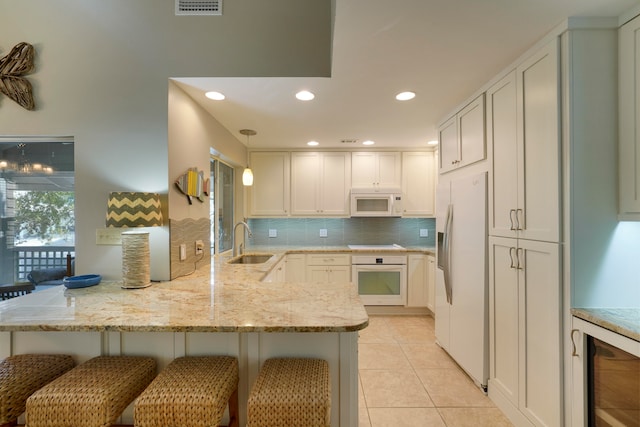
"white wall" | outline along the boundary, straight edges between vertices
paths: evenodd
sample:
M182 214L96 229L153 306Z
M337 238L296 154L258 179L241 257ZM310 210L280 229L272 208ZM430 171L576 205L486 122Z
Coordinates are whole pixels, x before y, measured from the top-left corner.
M571 132L563 136L567 141L570 154L565 168L570 175L567 198L569 220L566 225L571 254L570 258L571 268L571 307L619 307L640 307L640 281L638 277L638 262L640 258L640 223L618 221L618 215L617 86L617 30L574 30L570 37L563 35L563 49L571 47L573 66L567 71L571 76L571 87L564 89L571 93L573 102L565 120L572 122Z
M76 199L76 246L78 274L99 273L109 279L121 276L121 247L95 245L95 229L103 228L108 191L157 191L166 198L175 178L169 175L168 120L168 81L170 77L228 76L330 76L331 0L237 0L225 2L223 17L175 17L174 0L0 0L0 56L6 55L14 45L23 41L33 44L36 50L36 70L28 76L34 87L36 111L28 111L0 94L0 135L14 136L29 135L72 136L75 141ZM168 279L168 228L151 230L152 279ZM165 213L172 217L173 206L169 206Z

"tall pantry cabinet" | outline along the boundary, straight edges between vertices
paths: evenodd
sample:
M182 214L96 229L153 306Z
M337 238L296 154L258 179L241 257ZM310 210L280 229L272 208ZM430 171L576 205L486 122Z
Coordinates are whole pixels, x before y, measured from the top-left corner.
M516 64L513 70L487 89L487 136L490 155L489 205L490 321L490 363L489 396L517 426L541 426L558 427L572 424L571 403L572 395L581 395L583 391L571 388L571 356L569 325L571 301L576 289L593 279L592 266L600 262L599 252L592 250L614 210L615 188L614 184L616 128L616 22L607 19L590 21L569 19L564 27L547 36L537 49Z
M492 154L489 188L490 365L489 395L504 412L518 425L561 426L563 421L562 342L562 293L560 265L561 148L560 139L560 76L558 39L553 39L518 65L514 70L487 90L487 135Z

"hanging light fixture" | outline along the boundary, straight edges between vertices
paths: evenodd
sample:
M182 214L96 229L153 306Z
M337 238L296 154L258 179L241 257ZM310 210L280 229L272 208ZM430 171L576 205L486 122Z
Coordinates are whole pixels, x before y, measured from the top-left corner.
M246 186L253 186L253 173L249 166L248 161L247 162L247 167L244 169L242 177L243 185ZM247 152L249 148L249 137L257 134L256 130L248 129L241 129L239 132L247 137ZM248 152L247 157L248 159L249 154Z

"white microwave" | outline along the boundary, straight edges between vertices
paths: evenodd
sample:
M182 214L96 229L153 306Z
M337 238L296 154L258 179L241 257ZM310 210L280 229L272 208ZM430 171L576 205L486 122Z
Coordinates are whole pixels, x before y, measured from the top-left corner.
M351 217L401 217L402 213L402 197L400 189L351 189Z

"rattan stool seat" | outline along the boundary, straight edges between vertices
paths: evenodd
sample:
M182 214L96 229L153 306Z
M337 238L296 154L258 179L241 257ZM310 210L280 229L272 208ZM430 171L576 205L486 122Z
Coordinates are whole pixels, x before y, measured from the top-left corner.
M39 389L48 383L74 367L75 363L72 357L68 355L24 354L6 357L0 364L0 425L11 423L15 422L21 414L25 412L27 398Z
M134 422L136 427L217 427L222 419L227 405L229 405L230 426L238 426L238 401L237 390L239 378L239 372L237 358L229 356L188 356L175 359L166 367L136 400L134 406Z
M313 427L318 426L325 427L330 425L330 405L331 401L329 367L326 361L319 359L291 358L276 358L266 360L251 391L248 402L248 427Z
M27 401L26 410L26 419L28 427L106 427L113 424L125 409L145 388L155 378L156 364L154 358L137 356L99 356L82 363L34 393Z

